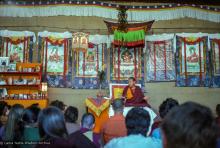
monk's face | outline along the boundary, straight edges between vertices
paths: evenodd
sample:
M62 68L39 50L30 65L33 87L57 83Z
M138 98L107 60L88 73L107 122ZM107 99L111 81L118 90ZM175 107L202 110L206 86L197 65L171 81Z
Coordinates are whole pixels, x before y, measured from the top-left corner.
M101 91L100 91L97 93L97 97L103 97L104 95L105 94Z
M129 86L131 87L135 86L135 81L131 79L129 79Z

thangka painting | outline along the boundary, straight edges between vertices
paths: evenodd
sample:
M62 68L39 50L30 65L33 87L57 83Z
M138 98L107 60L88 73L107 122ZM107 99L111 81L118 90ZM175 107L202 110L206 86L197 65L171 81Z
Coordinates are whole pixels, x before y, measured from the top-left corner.
M43 63L43 68L44 80L48 82L49 87L72 87L71 79L72 81L71 72L72 65L71 62L71 57L68 56L71 55L71 45L71 39L65 38L47 37L40 37L39 35L38 48L38 60Z
M210 50L211 54L211 61L213 61L209 63L211 64L210 67L212 67L211 77L212 75L211 85L210 83L211 87L220 87L220 39L210 39L211 51Z
M101 44L97 45L90 45L90 47L88 49L84 50L75 50L74 54L75 59L74 61L75 65L74 72L74 77L73 84L74 88L77 88L82 89L80 88L89 89L97 88L101 87L98 85L100 84L98 78L97 79L98 72L103 70L106 74L106 67L105 67L107 50L107 45L105 44ZM104 86L106 82L104 82L103 84L103 88Z
M147 81L171 81L175 80L175 68L173 48L173 40L165 40L163 41L147 41L147 45L146 43L147 49L146 55L147 61Z
M144 71L143 63L144 63L143 49L141 48L112 48L111 51L111 67L110 71L111 75L110 78L112 83L127 83L129 77L135 77L138 82L136 83L140 83L143 87L144 85L144 79L143 75Z
M177 75L176 85L179 86L208 86L209 84L209 77L208 73L209 69L209 60L207 44L208 44L208 38L206 37L197 37L199 38L193 37L181 37L177 36L177 40L176 45L177 45L176 54Z
M47 73L52 73L63 74L64 70L64 45L56 46L58 45L53 45L50 43L48 43L47 58Z
M32 61L32 57L33 51L32 53L33 45L33 37L1 37L1 49L0 56L9 57L9 59L10 63L14 63L14 64L18 62L30 62Z
M77 76L88 77L96 77L99 69L102 69L102 65L104 58L103 60L102 50L100 51L101 57L99 54L99 49L94 48L90 48L86 50L88 51L82 52L77 52L77 62L78 60L77 69Z

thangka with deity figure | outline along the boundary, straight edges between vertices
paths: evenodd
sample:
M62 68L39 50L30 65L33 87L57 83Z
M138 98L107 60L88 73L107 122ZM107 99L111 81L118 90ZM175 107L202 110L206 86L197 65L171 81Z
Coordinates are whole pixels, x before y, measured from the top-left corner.
M176 86L209 86L210 79L209 72L210 70L209 63L208 42L208 36L201 35L201 36L192 35L180 36L176 35L176 55L177 75Z
M15 64L19 62L32 62L33 58L33 43L35 38L35 34L33 32L25 31L15 31L1 30L0 33L0 56L5 57L9 57L9 63L11 64Z
M137 81L137 83L142 84L140 85L144 86L144 59L143 48L141 47L130 48L122 47L116 47L111 49L110 66L110 74L111 72L110 79L111 83L128 83L128 78L130 77L134 77Z
M101 85L98 78L98 72L102 72L101 71L105 72L105 78L106 76L107 70L105 64L107 61L106 54L107 56L107 46L105 43L97 44L89 43L89 45L87 49L81 50L74 50L74 70L73 87L77 89L95 89L100 88L100 84ZM105 87L106 82L106 78L101 86Z
M71 62L71 57L68 55L71 55L71 45L72 37L71 33L67 32L63 33L41 32L39 33L38 34L38 61L43 63L43 68L44 80L47 81L49 86L52 87L72 87L71 80L71 68L72 66L70 60Z

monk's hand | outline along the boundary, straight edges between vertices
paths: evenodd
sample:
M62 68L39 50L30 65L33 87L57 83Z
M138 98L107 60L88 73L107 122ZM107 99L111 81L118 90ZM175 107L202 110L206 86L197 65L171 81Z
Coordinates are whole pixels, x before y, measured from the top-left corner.
M147 101L151 98L149 96L145 96L143 99L146 101Z

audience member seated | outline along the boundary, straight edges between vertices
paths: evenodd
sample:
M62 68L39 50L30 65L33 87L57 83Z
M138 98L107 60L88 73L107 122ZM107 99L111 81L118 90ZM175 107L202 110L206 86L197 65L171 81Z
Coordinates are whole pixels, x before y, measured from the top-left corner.
M128 80L129 82L128 86L125 87L122 94L122 97L124 97L126 101L125 104L125 106L146 106L150 107L150 106L147 101L149 98L148 96L144 96L144 95L140 87L135 85L136 83L136 79L132 77L131 76Z
M13 105L9 112L8 119L5 125L0 130L0 136L3 141L20 141L22 138L22 130L23 128L22 117L24 109L24 107L23 106L19 104L14 104L16 105Z
M172 108L177 106L179 105L178 101L172 98L167 98L166 100L162 102L163 103L159 106L159 110L160 118L158 121L154 122L154 124L152 126L152 134L151 136L155 138L162 139L161 134L160 127L159 129L160 123L161 123L163 119L166 115Z
M39 113L38 120L39 131L42 142L45 142L45 145L40 144L36 146L39 147L60 147L68 147L70 146L68 142L68 135L65 124L63 112L62 114L61 110L56 107L52 107L52 106L45 109L44 109Z
M27 108L27 109L31 110L34 115L33 118L34 121L37 122L39 113L41 110L38 103L34 103L36 104L33 104Z
M58 108L63 112L65 112L66 106L62 101L56 100L54 102L53 100L50 104L50 106L54 106Z
M85 113L82 117L81 122L81 127L80 131L91 141L97 146L95 147L100 147L100 134L95 133L92 131L94 127L95 123L95 119L93 115L94 114L89 113Z
M66 110L64 114L65 119L66 123L66 126L68 134L70 134L76 132L78 130L80 130L80 126L81 125L77 124L78 116L78 109L76 107L70 106L66 109Z
M216 147L217 137L217 126L211 111L210 109L206 107L196 103L190 102L188 102L172 109L165 117L161 126L163 134L163 144L164 148L214 148Z
M37 117L36 116L31 109L25 109L22 119L24 126L23 134L22 137L22 141L29 142L39 142L40 140L39 130L37 124L37 119L36 121ZM24 144L26 145L21 145L21 148L31 148L35 147L35 145L29 144Z
M11 106L6 103L8 102L2 101L0 103L0 127L3 125L5 125L7 121L8 116Z
M150 137L146 137L146 135L148 131L150 123L150 117L148 112L142 108L135 107L129 111L125 119L126 126L127 130L127 137L122 137L113 139L104 147L109 148L119 148L123 147L130 148L162 148L162 145L161 140Z
M112 103L113 110L114 112L114 116L111 117L107 120L102 129L102 139L104 144L108 143L111 139L119 137L123 137L127 135L127 131L125 123L125 117L123 116L124 102L122 99L114 99Z
M217 113L216 121L220 128L220 104L217 104L216 109L216 115Z
M68 136L68 135L65 124L64 116L61 110L56 107L53 107L51 106L41 111L38 117L39 133L40 133L41 139L42 144L37 145L37 148L45 148L43 147L52 148L58 148L62 147L69 148L95 148L95 145L86 137L79 131L77 131Z

